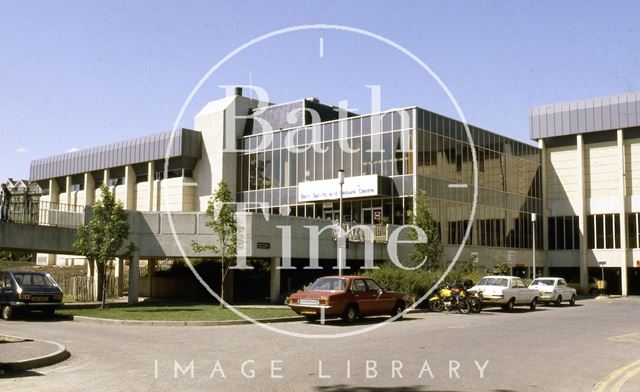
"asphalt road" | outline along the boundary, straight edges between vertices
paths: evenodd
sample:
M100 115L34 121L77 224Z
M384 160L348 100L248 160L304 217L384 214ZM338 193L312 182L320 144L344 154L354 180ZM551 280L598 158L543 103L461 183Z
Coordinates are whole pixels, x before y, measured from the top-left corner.
M224 391L422 391L480 391L484 390L517 391L640 391L640 297L624 299L580 301L577 306L541 307L533 312L521 307L511 314L496 309L473 315L420 313L409 315L406 319L363 334L336 339L308 339L278 334L253 325L218 327L145 327L100 325L66 321L22 321L0 322L0 333L54 341L66 345L73 357L57 365L0 379L0 391L51 390L80 391L170 391L193 390ZM344 333L372 326L383 319L375 319L348 326L333 321L323 325L296 322L276 325L288 331L313 334Z

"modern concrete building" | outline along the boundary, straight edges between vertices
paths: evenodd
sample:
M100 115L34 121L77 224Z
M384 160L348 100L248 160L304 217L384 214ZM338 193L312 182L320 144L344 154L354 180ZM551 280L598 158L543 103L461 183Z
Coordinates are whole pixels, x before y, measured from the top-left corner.
M530 115L531 138L537 140L542 151L544 210L547 217L544 221L546 260L552 273L558 275L579 275L584 283L590 276L600 277L600 261L604 264L609 291L624 294L640 294L640 250L638 213L640 213L640 94L632 93L542 106L533 108Z
M77 205L92 205L98 184L106 183L128 210L190 212L204 211L217 184L224 180L247 211L257 214L266 212L278 218L255 225L256 237L267 238L269 245L252 244L252 262L265 264L267 273L258 279L270 281L272 298L280 292L295 289L323 271L302 270L309 262L311 233L303 231L305 222L327 225L339 218L339 169L344 170L342 221L346 227L361 225L371 229L350 231L346 261L356 267L362 265L366 243L375 242L375 262L390 260L385 245L390 229L411 222L416 192L425 190L445 248L443 262L450 261L462 242L470 220L473 189L473 160L463 123L414 106L358 116L312 98L274 105L251 100L236 88L236 94L209 103L195 116L194 130L180 129L172 138L169 132L61 155L31 162L31 178L43 188L43 201ZM479 266L489 267L512 260L517 274L531 274L535 241L537 273L549 272L570 278L580 277L585 288L589 275L596 276L597 261L607 261L612 288L616 267L623 278L620 288L624 293L635 275L633 260L640 259L630 247L638 247L638 221L634 197L635 177L633 154L640 148L640 134L636 136L640 111L622 111L619 97L596 110L593 101L535 108L531 114L531 137L539 142L539 148L470 125L476 149L478 173L478 203L473 226L461 257L465 260L475 258ZM280 225L296 226L295 241L289 252L278 246L284 235ZM321 263L335 263L336 249L320 249ZM299 269L273 273L286 257ZM635 96L624 96L627 108L638 101ZM280 280L287 279L286 289L280 289ZM56 262L54 255L47 262Z

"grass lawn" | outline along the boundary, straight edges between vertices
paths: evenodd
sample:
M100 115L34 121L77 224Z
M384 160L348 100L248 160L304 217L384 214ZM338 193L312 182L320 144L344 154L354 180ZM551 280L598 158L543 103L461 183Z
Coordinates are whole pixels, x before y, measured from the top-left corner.
M178 304L180 305L160 305L156 306L150 305L126 306L110 307L103 310L93 308L91 309L81 309L65 308L57 310L57 313L63 315L72 315L103 318L126 320L177 321L207 321L230 320L237 320L242 319L229 309L223 309L216 305ZM241 308L240 311L246 315L254 319L261 319L281 317L292 317L297 315L288 308Z

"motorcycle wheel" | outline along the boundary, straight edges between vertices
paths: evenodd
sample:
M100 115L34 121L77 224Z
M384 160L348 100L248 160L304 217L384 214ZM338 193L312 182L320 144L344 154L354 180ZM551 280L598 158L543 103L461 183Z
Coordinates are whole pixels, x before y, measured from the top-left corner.
M474 313L480 313L482 309L482 303L479 299L475 298L472 298L470 301L471 312Z
M441 312L443 309L443 305L441 301L439 300L435 300L437 301L431 301L430 303L430 307L431 311L436 312Z
M469 313L471 308L468 300L461 299L459 300L458 301L458 308L459 312L463 314L467 314Z

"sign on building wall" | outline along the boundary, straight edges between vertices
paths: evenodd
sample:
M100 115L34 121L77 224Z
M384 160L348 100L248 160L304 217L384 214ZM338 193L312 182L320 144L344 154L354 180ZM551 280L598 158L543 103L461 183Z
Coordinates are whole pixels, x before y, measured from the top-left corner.
M298 184L298 202L304 202L324 200L335 200L339 198L340 192L340 188L337 178L332 180L312 181L302 182ZM351 198L375 196L381 195L379 187L379 176L375 175L349 177L345 178L343 188L343 198Z

